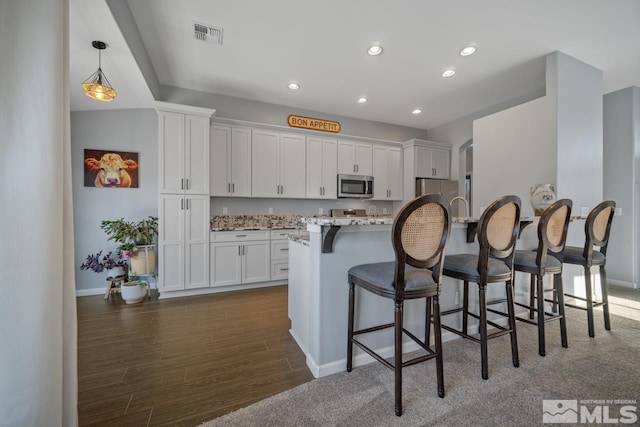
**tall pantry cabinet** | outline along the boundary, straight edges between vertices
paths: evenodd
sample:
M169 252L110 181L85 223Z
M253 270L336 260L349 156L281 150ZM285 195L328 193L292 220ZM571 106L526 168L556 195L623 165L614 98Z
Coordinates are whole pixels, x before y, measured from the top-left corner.
M159 102L155 102L158 114L159 204L158 212L159 222L158 249L158 288L160 292L192 289L209 287L209 229L210 207L210 168L209 164L210 144L210 121L216 110Z

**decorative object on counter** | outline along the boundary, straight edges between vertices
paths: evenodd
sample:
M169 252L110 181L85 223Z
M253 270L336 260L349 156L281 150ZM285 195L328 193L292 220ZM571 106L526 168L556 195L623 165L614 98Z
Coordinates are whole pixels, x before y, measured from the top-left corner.
M544 211L551 205L556 201L555 186L552 184L536 184L530 188L530 202L532 207L534 211L535 216L541 216Z
M210 226L211 230L219 231L243 229L266 229L270 228L279 229L299 228L302 226L301 219L302 215L222 215L218 216L212 216L210 220Z
M122 259L119 252L111 251L104 255L102 255L102 250L95 254L90 254L86 257L85 262L81 264L80 269L83 270L91 270L97 273L101 273L107 270L108 277L115 277L124 276L126 273L126 267L127 265L126 260Z

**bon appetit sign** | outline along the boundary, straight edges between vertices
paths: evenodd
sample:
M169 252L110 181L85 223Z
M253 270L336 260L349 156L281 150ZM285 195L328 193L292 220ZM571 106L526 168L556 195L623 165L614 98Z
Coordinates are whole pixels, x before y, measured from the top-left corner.
M335 133L339 133L341 129L341 126L339 122L335 121L326 120L306 117L293 115L289 115L287 120L290 127L294 127L329 132Z

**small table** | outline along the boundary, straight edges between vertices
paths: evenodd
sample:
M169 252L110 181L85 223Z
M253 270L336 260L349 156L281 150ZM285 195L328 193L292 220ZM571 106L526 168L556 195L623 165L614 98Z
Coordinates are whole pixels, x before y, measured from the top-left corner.
M120 275L122 276L110 277L106 279L108 283L105 293L104 298L105 300L109 299L110 295L113 291L118 289L118 285L115 284L117 283L121 283L125 281L127 277L126 275Z

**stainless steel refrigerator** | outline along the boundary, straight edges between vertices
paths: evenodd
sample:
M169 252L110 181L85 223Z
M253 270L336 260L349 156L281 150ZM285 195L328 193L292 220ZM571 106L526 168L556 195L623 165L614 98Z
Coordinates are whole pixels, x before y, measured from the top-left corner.
M415 195L416 197L427 194L435 193L444 195L448 202L459 195L458 186L458 181L433 179L427 178L416 178ZM453 217L461 216L465 216L463 202L455 202L451 208L451 213Z

